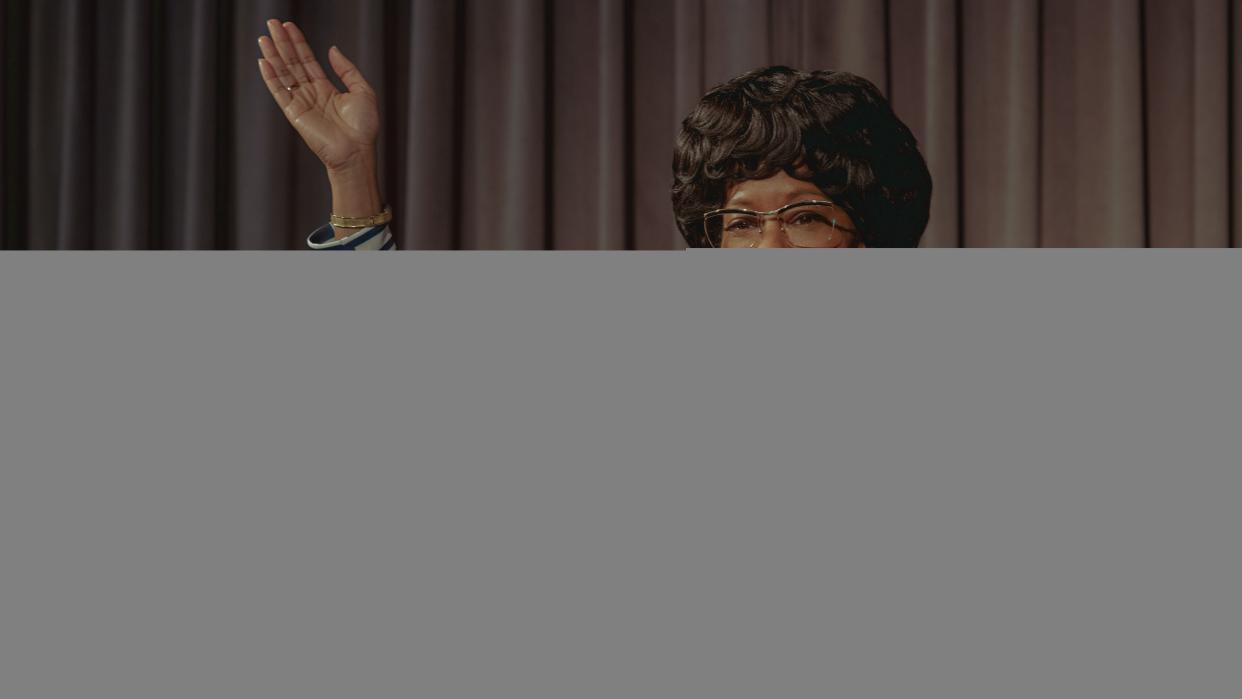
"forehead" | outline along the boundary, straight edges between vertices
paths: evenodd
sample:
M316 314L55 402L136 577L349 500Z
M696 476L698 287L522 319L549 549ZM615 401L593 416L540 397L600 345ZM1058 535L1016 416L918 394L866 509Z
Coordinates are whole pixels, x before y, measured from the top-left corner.
M801 177L810 175L809 171L804 170L798 172L799 177L794 177L783 171L764 180L745 180L731 184L725 191L725 206L736 206L744 208L758 208L770 210L801 199L825 199L827 195L812 182Z

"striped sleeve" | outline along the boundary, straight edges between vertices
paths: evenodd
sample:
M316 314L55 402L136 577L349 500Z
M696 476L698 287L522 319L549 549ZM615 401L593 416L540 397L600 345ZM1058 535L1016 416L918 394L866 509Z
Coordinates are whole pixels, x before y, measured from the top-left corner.
M338 251L388 251L396 249L396 242L387 226L382 226L361 230L347 238L335 239L335 229L330 225L325 225L313 233L308 240L309 247L316 250Z

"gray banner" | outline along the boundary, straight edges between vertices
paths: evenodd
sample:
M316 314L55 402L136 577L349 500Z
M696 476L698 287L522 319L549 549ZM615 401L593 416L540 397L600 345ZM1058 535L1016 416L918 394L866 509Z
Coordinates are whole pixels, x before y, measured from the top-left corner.
M757 254L0 254L0 696L27 699L286 697L571 698L1233 697L1242 683L1242 606L1239 602L1242 255L1230 252L812 252Z

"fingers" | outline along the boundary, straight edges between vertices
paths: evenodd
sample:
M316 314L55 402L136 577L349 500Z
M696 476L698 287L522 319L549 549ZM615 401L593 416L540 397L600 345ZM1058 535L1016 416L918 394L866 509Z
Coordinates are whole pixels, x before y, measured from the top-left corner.
M298 82L279 54L272 40L267 37L261 37L258 42L265 61L273 71L278 81L282 87L294 87Z
M298 60L312 79L328 81L327 76L320 63L314 54L302 31L292 22L285 22L283 26L293 46Z
M329 59L335 71L350 92L364 92L374 94L374 90L354 63L343 54L338 47L333 46L329 53Z
M289 35L282 24L278 20L272 19L267 24L273 42L279 56L298 85L309 84L311 79L299 58L296 50Z
M264 81L275 100L282 110L287 110L293 102L293 97L282 82L272 64L266 59L259 59L259 68Z

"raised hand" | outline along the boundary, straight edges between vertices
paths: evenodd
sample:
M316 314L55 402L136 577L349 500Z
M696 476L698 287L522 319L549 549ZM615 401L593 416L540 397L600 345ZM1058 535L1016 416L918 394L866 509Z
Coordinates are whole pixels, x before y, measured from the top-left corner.
M259 69L275 101L306 143L331 173L373 167L380 122L376 93L355 65L335 45L329 52L329 62L348 90L342 93L328 78L301 31L294 23L270 20L267 25L271 35L259 38L259 45L264 58L259 60Z

